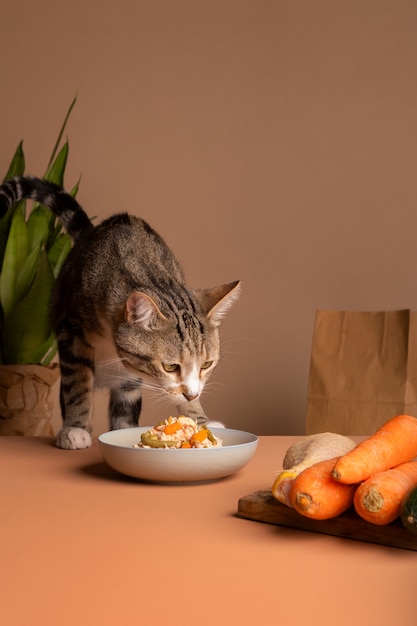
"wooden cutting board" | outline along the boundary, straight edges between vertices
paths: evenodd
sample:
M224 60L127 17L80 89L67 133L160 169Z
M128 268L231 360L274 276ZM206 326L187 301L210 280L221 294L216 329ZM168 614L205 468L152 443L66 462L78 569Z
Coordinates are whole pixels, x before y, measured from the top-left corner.
M380 526L366 522L359 517L353 509L335 518L328 520L313 520L302 516L292 509L281 503L272 496L271 490L265 490L256 492L240 498L238 505L238 516L246 519L293 528L379 544L417 551L417 535L404 528L399 520L384 526Z

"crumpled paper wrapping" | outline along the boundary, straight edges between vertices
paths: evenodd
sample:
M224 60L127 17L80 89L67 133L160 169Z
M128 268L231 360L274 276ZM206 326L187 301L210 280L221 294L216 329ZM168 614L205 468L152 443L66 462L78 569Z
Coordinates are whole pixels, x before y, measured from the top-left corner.
M47 367L38 365L0 365L0 435L51 436L55 435L51 424L54 399L52 388L59 378L60 372L57 363Z

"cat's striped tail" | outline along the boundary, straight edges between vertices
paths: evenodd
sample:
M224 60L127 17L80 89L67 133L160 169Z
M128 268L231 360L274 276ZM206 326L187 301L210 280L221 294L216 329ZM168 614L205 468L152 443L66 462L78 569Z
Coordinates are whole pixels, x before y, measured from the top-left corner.
M92 228L92 224L89 218L77 201L68 193L57 185L48 181L34 177L26 176L24 177L15 177L3 183L0 187L0 218L4 216L11 207L17 202L23 199L31 199L48 207L59 219L70 236L75 240L81 232L87 229Z

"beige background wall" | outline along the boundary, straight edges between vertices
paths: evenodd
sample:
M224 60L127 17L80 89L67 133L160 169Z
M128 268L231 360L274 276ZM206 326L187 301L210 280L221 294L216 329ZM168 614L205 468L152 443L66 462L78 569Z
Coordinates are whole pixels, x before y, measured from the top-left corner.
M303 433L312 331L316 308L377 309L417 307L417 84L417 3L412 0L298 0L213 0L204 1L83 0L16 0L1 7L0 61L2 94L0 101L0 171L4 172L19 140L24 137L29 172L41 175L65 111L76 91L79 99L69 125L70 157L67 182L70 187L82 172L80 200L90 215L104 217L117 210L128 210L144 217L164 236L182 261L190 286L203 287L240 278L243 282L243 295L223 325L224 358L205 397L206 412L230 425L262 434ZM168 411L163 403L148 400L142 423L150 423ZM96 432L106 429L104 397L98 396Z

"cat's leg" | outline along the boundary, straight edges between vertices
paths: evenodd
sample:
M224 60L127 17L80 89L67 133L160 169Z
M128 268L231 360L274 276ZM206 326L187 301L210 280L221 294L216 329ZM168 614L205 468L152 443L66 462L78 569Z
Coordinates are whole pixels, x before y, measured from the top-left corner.
M60 401L63 420L63 427L57 436L56 443L58 447L66 449L77 449L86 448L91 445L94 372L94 350L82 334L78 335L72 328L69 332L61 331L58 337L61 377Z
M141 379L129 379L122 382L120 386L110 389L109 418L110 428L113 430L125 428L136 427L138 424L142 403Z

